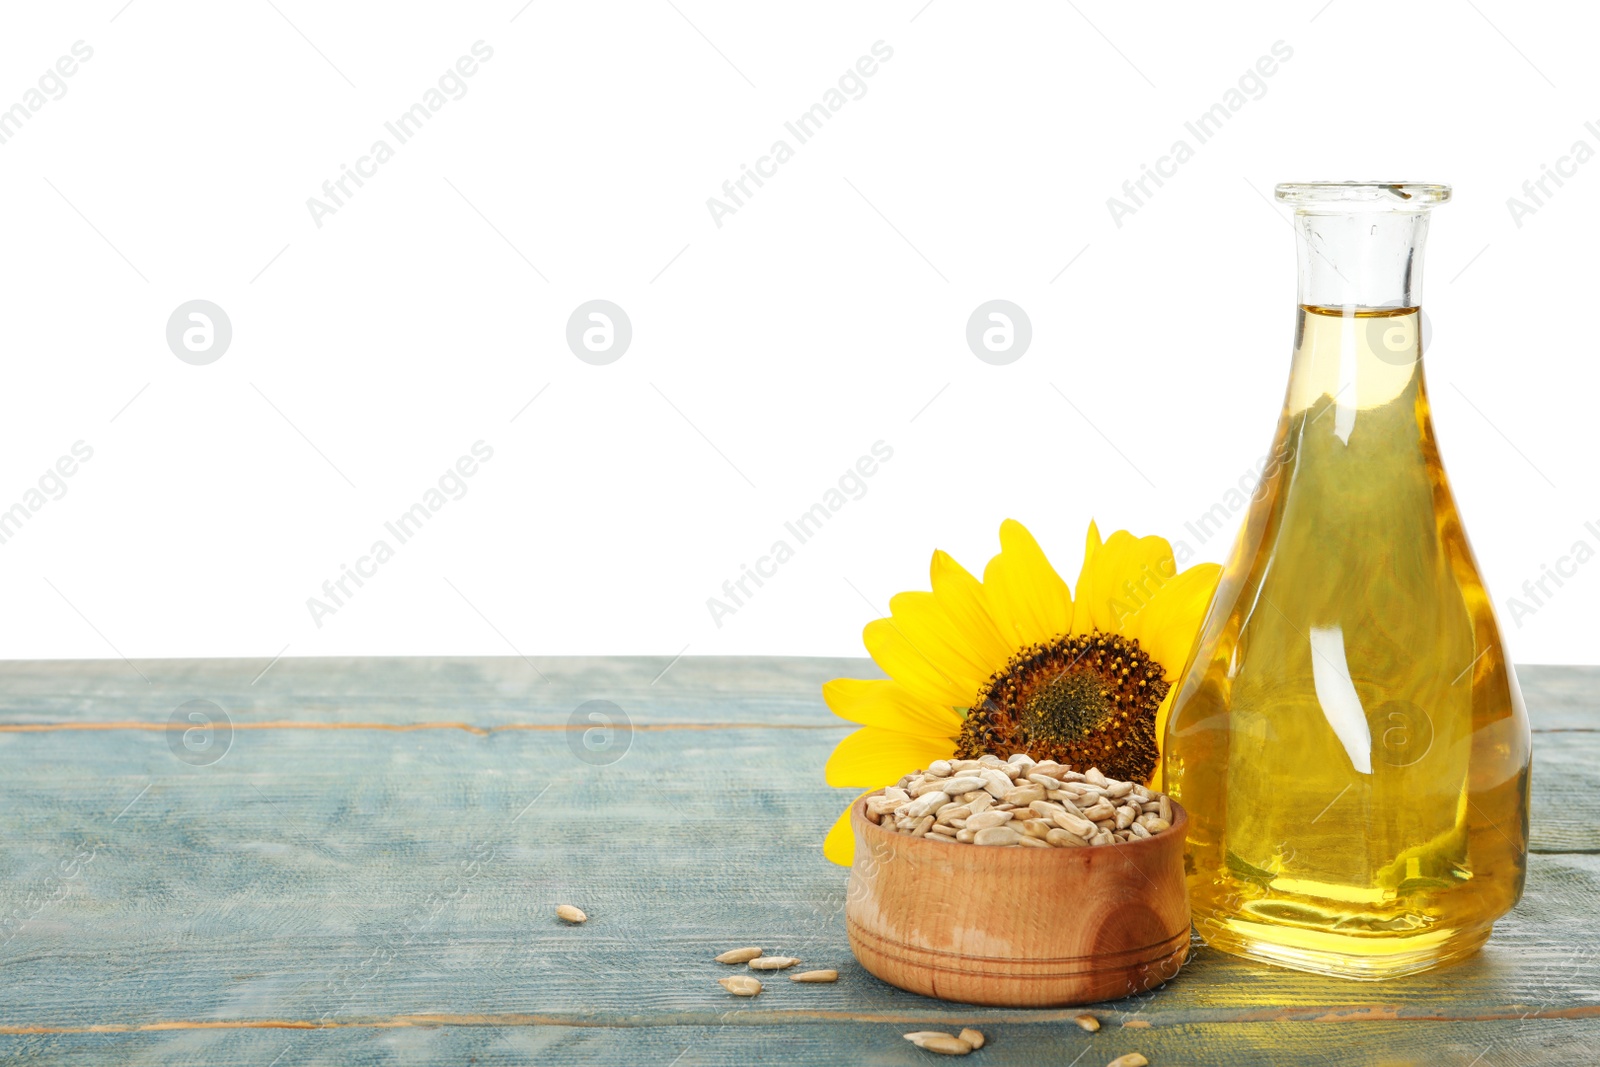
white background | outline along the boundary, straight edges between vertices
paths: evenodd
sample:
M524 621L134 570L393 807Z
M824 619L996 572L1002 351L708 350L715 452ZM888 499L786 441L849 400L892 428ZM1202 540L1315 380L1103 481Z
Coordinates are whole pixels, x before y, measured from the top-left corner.
M79 39L94 55L0 150L5 389L0 390L0 509L12 505L80 438L95 454L0 550L0 646L7 657L401 654L859 654L859 630L897 590L924 587L935 546L981 571L1005 516L1025 521L1074 580L1087 521L1190 540L1198 559L1222 559L1233 532L1200 543L1184 532L1269 446L1286 379L1294 296L1293 236L1270 191L1277 180L1396 178L1453 183L1457 199L1434 214L1424 298L1436 332L1427 362L1441 447L1514 656L1525 662L1598 662L1600 561L1589 562L1535 613L1513 624L1505 600L1583 539L1600 548L1595 476L1594 242L1600 161L1586 165L1518 228L1505 203L1599 121L1592 9L1504 3L1112 4L573 2L341 5L103 0L94 4L8 5L0 38L0 108L12 105ZM479 439L495 457L339 611L315 626L306 604ZM719 629L705 606L880 439L894 455L834 519ZM480 39L494 50L466 87L319 229L305 206L445 72ZM1254 98L1120 229L1105 201L1161 154L1279 40L1294 51ZM894 57L720 229L705 205L812 105L880 39ZM967 316L993 297L1016 301L1032 318L1032 347L1008 367L980 363L964 343ZM616 301L632 318L632 347L609 367L581 363L563 339L568 315L593 297ZM232 319L232 347L208 367L180 363L164 341L167 316L195 297L217 302Z

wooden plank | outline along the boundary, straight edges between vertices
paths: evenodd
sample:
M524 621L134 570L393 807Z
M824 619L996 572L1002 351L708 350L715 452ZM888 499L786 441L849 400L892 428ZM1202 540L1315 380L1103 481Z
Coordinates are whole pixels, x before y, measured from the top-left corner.
M747 1067L751 1064L863 1064L923 1067L939 1061L902 1039L908 1023L831 1021L814 1025L774 1025L753 1011L736 1009L718 1023L667 1026L427 1025L317 1030L247 1029L124 1034L41 1034L0 1036L0 1057L4 1062L166 1067L176 1064L364 1067L392 1063L475 1064L484 1067L645 1064L679 1067ZM1101 1067L1122 1052L1141 1051L1155 1067L1202 1064L1216 1067L1347 1067L1354 1063L1453 1065L1457 1067L1527 1067L1592 1063L1600 1040L1600 1023L1535 1020L1508 1023L1356 1023L1337 1026L1288 1023L1183 1024L1131 1031L1110 1026L1093 1035L1061 1023L984 1023L989 1042L971 1064L1029 1067Z

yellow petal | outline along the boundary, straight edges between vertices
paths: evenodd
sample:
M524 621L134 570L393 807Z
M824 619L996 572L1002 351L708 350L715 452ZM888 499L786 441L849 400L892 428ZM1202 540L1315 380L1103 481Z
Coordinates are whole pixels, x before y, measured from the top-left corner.
M826 782L833 787L877 788L893 783L906 774L926 767L935 760L949 758L957 747L951 738L933 738L872 727L863 727L846 736L836 747L825 765Z
M993 666L972 646L958 624L945 613L932 592L898 592L889 602L892 619L899 630L931 664L968 694L963 704L968 704L994 671L1005 664Z
M1141 646L1162 666L1167 679L1175 684L1186 663L1201 627L1221 573L1220 565L1208 563L1189 568L1164 585L1138 614L1137 635Z
M1069 632L1072 624L1073 604L1069 589L1051 565L1034 537L1021 523L1007 519L1000 527L1001 552L985 568L983 588L992 614L1006 643L1010 645L1008 657L1022 647L1046 641Z
M933 703L963 708L971 705L977 690L976 684L951 676L949 664L936 662L937 650L922 647L925 641L914 644L896 617L871 621L864 629L863 640L870 655L882 670L914 695ZM965 670L956 670L956 676L966 675Z
M1014 640L1004 637L991 612L984 588L977 579L945 552L936 550L930 565L930 579L935 601L950 623L961 634L970 655L985 672L984 679L1005 666L1015 651Z
M1103 543L1095 521L1091 519L1087 532L1084 556L1074 593L1072 633L1087 633L1093 628L1089 605L1093 592L1094 560Z
M841 718L863 725L932 737L956 738L961 730L961 717L950 707L919 699L894 680L869 680L842 678L825 683L822 694L830 709Z
M869 790L854 799L835 822L825 838L823 845L824 857L836 864L848 867L853 863L854 837L849 816L855 805L862 798L875 790Z
M1087 606L1089 627L1138 638L1142 610L1162 587L1179 574L1169 541L1158 536L1136 537L1126 531L1119 530L1113 533L1094 553L1093 561L1077 593L1077 604L1080 610Z

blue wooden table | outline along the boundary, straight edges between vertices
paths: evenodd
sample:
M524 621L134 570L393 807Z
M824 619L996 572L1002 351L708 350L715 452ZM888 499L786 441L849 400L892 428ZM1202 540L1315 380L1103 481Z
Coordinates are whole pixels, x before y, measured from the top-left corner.
M1600 1063L1600 718L1596 669L1526 667L1521 674L1536 733L1532 848L1527 896L1477 957L1448 970L1385 984L1352 984L1253 965L1200 948L1176 980L1146 996L1096 1007L1104 1028L1087 1034L1069 1021L1076 1012L978 1009L923 999L880 984L853 963L844 933L845 872L820 858L820 837L850 794L822 784L822 762L849 727L826 712L818 687L831 676L872 674L854 659L425 659L16 662L0 665L0 1063L233 1064L574 1064L930 1063L901 1033L978 1025L991 1042L966 1063L1097 1066L1139 1050L1153 1064L1457 1064L1463 1067ZM751 943L841 972L834 986L771 981L757 1000L731 998L714 981L730 973L710 956ZM591 918L579 928L554 918L557 903L578 904Z

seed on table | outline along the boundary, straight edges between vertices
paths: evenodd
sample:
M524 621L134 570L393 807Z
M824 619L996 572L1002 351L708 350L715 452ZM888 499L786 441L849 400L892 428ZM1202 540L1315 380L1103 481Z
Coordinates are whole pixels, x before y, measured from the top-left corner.
M936 1037L949 1037L954 1036L944 1032L928 1031L918 1031L909 1033L903 1034L903 1038L920 1047L921 1042L929 1038Z
M975 1050L982 1048L986 1040L983 1034L975 1029L969 1028L965 1028L957 1035L960 1040L964 1040Z
M1123 1055L1108 1063L1106 1067L1148 1067L1149 1061L1142 1054L1136 1052Z
M1086 1013L1078 1015L1074 1018L1074 1022L1082 1029L1089 1032L1097 1032L1100 1028L1100 1023L1096 1017Z
M946 1055L966 1055L973 1051L973 1047L970 1043L959 1038L946 1035L939 1035L927 1038L918 1044L918 1048Z
M837 969L820 969L800 973L792 976L790 981L802 983L831 983L836 981L838 977Z
M559 918L569 923L578 924L586 922L588 916L581 909L569 904L564 904L556 907L556 913Z
M753 970L778 970L785 969L799 962L799 959L794 957L778 956L768 957L762 956L748 961L748 966Z
M715 962L726 964L734 964L745 963L762 955L763 949L754 946L729 950L714 957Z
M738 975L717 980L719 984L729 992L737 996L754 997L762 991L762 983L756 978L746 975Z

